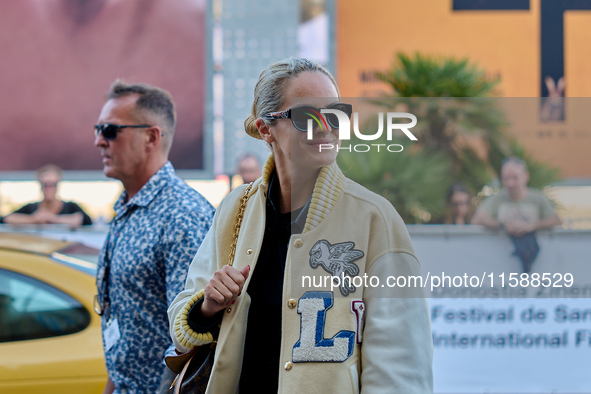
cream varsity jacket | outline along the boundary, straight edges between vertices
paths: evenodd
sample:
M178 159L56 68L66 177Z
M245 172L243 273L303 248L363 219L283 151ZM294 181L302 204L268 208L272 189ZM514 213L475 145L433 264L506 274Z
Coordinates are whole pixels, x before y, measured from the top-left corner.
M427 304L422 288L389 288L387 277L420 275L420 268L404 223L388 201L346 178L335 163L322 169L315 186L303 233L291 236L286 260L283 291L281 361L277 368L280 393L432 393L432 338ZM190 267L184 291L177 296L168 310L172 339L181 353L214 340L210 333L196 333L187 324L187 314L192 304L204 295L202 291L215 271L226 265L241 197L245 190L244 186L230 193L219 206L212 226ZM219 334L214 365L208 386L208 393L236 393L239 381L250 298L244 290L235 303L226 309ZM249 263L255 270L265 224L265 207L268 179L275 165L271 156L265 165L262 177L253 184L238 239L234 267L240 269ZM322 279L330 276L347 277L367 275L366 283L329 280ZM380 282L377 287L375 278L370 284L370 277L377 277Z

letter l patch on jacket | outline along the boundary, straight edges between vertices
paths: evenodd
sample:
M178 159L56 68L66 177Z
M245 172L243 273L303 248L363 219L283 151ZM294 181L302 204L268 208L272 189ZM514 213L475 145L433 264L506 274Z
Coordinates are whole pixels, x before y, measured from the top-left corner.
M332 292L307 292L299 299L298 306L298 312L301 316L300 337L297 343L294 345L292 357L293 362L342 362L348 359L352 355L355 336L354 331L341 330L331 338L324 338L324 332L327 310L333 306L334 301Z

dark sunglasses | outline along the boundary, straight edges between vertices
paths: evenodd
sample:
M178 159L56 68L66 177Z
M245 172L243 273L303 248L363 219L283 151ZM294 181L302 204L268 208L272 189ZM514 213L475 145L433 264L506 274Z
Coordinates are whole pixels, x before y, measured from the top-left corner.
M101 132L103 137L105 140L113 140L117 137L117 132L124 128L146 128L153 127L150 125L117 125L109 123L105 123L94 126L94 130L95 138Z
M291 119L294 127L300 131L305 132L307 131L308 120L315 122L321 126L324 122L323 116L333 129L339 129L339 124L337 115L333 114L321 114L321 109L311 106L302 106L282 111L269 113L262 116L262 118L266 120L283 119ZM344 103L334 103L324 109L327 109L339 110L346 114L349 119L352 113L352 105Z
M41 183L41 187L44 188L57 188L58 184L59 183Z

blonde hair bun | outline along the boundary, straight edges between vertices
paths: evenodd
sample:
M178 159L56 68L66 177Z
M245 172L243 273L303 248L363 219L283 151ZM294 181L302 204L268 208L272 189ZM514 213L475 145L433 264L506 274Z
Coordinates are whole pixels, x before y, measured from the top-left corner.
M248 135L254 138L261 139L261 137L258 131L258 129L256 125L256 118L252 115L250 115L245 119L244 124L245 130Z

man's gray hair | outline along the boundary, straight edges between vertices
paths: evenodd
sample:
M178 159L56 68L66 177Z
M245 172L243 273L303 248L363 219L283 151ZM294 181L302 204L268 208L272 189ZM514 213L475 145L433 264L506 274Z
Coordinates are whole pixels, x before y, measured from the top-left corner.
M136 109L141 113L149 113L155 115L163 120L164 124L160 125L164 130L166 134L170 134L171 139L170 144L172 143L172 137L174 133L176 122L176 115L174 102L170 94L166 91L157 87L147 84L140 83L136 84L129 84L118 78L111 86L105 96L106 100L119 98L134 94L139 96L136 102Z
M521 166L524 171L527 172L528 170L526 162L522 159L518 157L514 156L511 156L504 158L501 164L501 170L506 164L511 163Z

